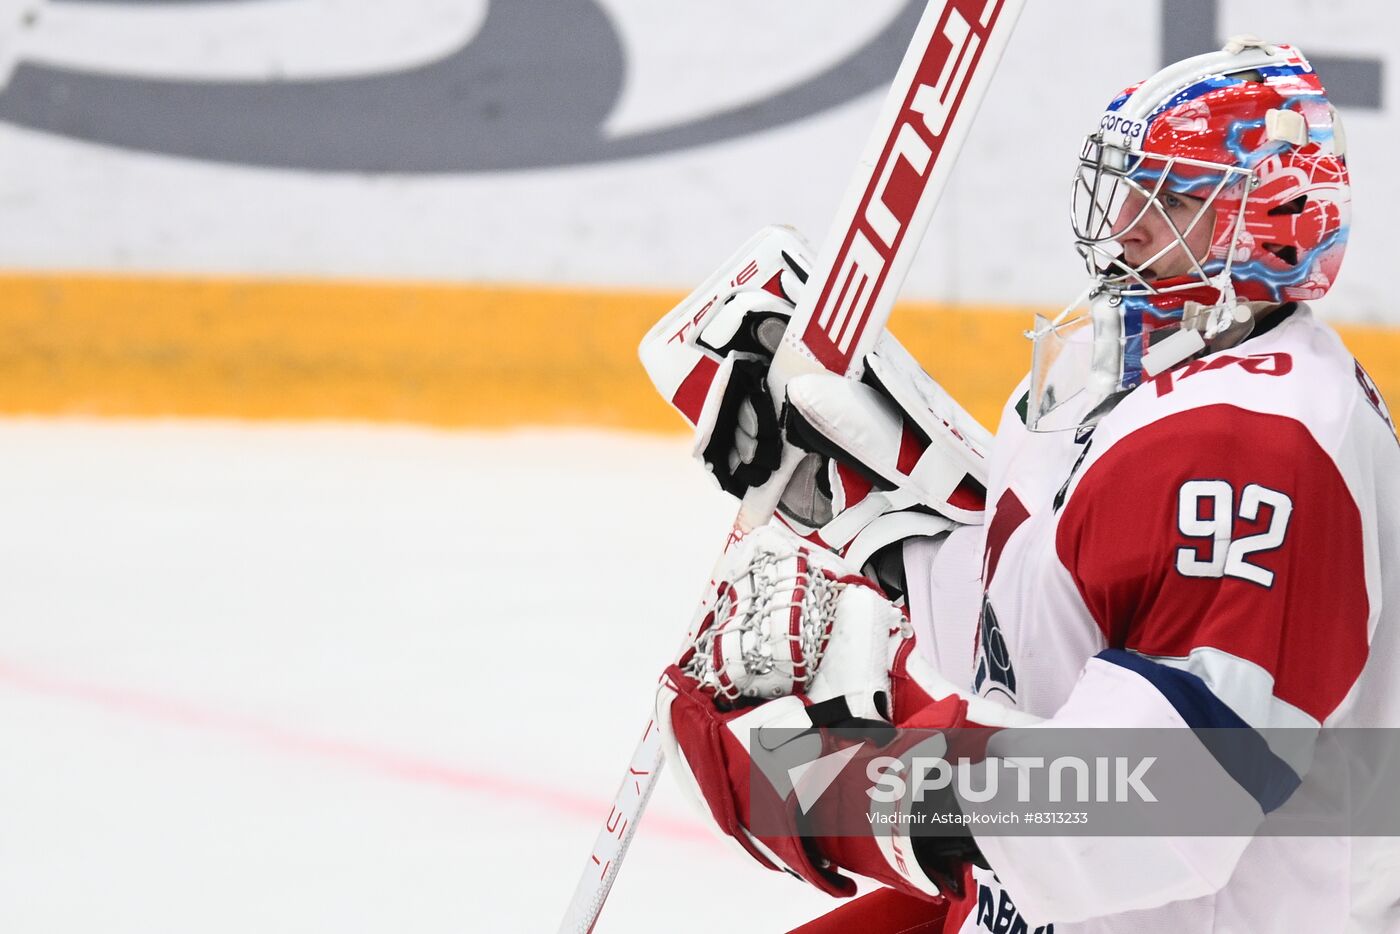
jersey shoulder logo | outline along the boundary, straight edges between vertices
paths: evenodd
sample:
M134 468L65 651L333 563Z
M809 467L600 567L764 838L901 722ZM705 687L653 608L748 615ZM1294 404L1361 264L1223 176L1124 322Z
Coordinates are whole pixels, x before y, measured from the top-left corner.
M1382 419L1390 429L1392 435L1396 435L1396 429L1385 401L1371 377L1358 361L1354 360L1354 370L1356 379L1364 396L1371 407Z

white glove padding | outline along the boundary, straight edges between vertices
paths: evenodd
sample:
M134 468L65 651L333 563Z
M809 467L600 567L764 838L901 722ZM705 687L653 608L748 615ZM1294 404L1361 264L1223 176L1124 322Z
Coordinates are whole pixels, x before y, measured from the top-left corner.
M765 378L810 265L810 248L797 232L788 227L769 227L760 232L646 334L639 349L640 357L658 391L696 428L694 452L725 491L741 498L749 487L763 483L779 465L782 441L777 418Z
M960 524L980 524L984 511L990 434L925 373L893 336L885 333L867 360L861 383L827 373L798 376L788 383L783 425L789 442L812 453L784 492L779 514L783 521L799 533L838 552L869 576L875 577L893 598L904 593L899 550L887 547L915 536L937 536Z

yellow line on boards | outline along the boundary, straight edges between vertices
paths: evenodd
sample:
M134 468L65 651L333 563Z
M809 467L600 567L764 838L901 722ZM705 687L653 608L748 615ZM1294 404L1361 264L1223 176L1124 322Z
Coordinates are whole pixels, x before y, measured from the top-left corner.
M221 417L259 419L338 419L486 427L553 425L613 427L650 431L679 431L681 420L655 393L636 359L636 342L683 293L542 287L116 276L81 274L0 274L0 414ZM897 308L891 326L914 355L979 419L992 428L1007 395L1029 365L1029 344L1022 336L1034 309L909 303ZM1356 326L1339 328L1381 388L1400 398L1400 330Z

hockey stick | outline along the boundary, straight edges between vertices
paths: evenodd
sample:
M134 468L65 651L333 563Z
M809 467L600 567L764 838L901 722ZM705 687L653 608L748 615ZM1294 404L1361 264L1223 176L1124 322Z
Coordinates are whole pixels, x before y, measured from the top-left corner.
M769 370L768 385L776 406L782 408L788 380L804 373L825 371L853 376L883 329L923 234L1025 0L930 0L911 40L880 115ZM585 934L594 928L664 763L656 724L648 722L559 930L561 934ZM769 520L803 453L785 444L780 467L764 485L748 490L724 547L725 552L754 528ZM697 617L682 647L690 643Z

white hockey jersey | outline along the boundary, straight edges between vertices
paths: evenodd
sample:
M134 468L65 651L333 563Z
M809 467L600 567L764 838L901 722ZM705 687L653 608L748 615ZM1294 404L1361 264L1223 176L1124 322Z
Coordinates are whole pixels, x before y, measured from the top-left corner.
M1400 683L1393 662L1400 650L1400 449L1388 411L1374 385L1334 332L1300 306L1281 310L1250 341L1167 372L1130 393L1089 433L1035 434L1023 427L1023 385L1005 409L993 451L986 526L958 531L941 550L918 544L906 549L910 605L921 644L949 677L969 679L976 692L1048 719L1043 727L1400 727ZM1390 838L1148 838L987 836L977 838L995 873L979 872L978 902L959 930L984 934L1305 931L1400 931L1400 847Z

